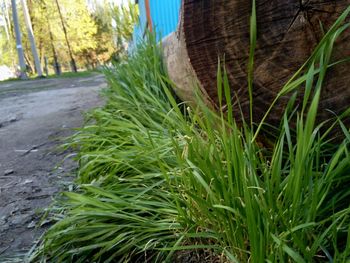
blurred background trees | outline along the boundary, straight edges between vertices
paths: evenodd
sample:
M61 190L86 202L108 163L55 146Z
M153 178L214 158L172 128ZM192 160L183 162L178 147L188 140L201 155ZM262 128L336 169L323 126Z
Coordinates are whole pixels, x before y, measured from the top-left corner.
M68 48L67 41L71 49L72 55L79 69L92 69L107 63L113 59L117 59L125 54L128 42L132 36L133 28L137 20L138 14L137 6L130 1L125 1L121 5L121 1L113 0L61 0L57 1L53 0L27 0L27 3L37 47L41 62L42 68L45 63L45 58L48 63L50 73L54 72L54 64L58 62L64 72L71 69L70 65L71 59ZM5 65L12 68L16 67L17 63L15 39L11 15L11 6L9 0L0 0L0 65ZM22 35L24 52L28 73L34 73L35 69L27 33L24 22L22 7L19 1L17 5ZM62 16L60 16L58 9L58 2L59 5ZM64 30L64 26L66 30L66 37Z

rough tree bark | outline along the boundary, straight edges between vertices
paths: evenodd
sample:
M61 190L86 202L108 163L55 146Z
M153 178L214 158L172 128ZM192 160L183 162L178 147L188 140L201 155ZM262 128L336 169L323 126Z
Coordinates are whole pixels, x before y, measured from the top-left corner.
M167 38L164 43L166 60L170 76L177 85L180 97L186 101L193 100L193 87L190 83L198 82L204 94L213 105L218 105L216 78L219 57L225 61L232 92L236 94L246 119L249 119L249 100L247 84L247 72L249 52L249 19L251 12L251 1L243 0L183 0L180 26L177 33ZM255 62L253 95L254 99L254 121L259 122L283 85L299 68L308 58L322 37L321 23L326 31L350 4L350 0L279 0L261 1L257 0L257 18L258 30ZM319 118L323 120L334 116L328 110L339 114L350 107L350 64L346 63L329 70L322 93ZM337 42L334 54L334 60L350 56L350 33L348 29ZM286 102L288 98L284 98L276 106L267 121L272 124L278 124ZM239 119L241 114L237 108L234 114ZM233 102L236 106L239 102L235 97Z

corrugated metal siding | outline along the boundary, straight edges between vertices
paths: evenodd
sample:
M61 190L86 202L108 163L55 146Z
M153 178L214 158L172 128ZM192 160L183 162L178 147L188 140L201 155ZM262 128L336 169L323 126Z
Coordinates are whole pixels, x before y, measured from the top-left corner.
M181 4L181 0L150 0L151 18L152 16L153 25L157 33L162 37L164 37L176 30L179 18L179 12Z
M181 4L181 0L149 0L150 5L150 9L153 25L153 27L156 31L158 40L162 38L175 31L177 27L179 19L179 15ZM139 16L140 24L134 28L133 41L131 45L132 48L142 39L147 25L147 21L145 4L145 0L139 0Z

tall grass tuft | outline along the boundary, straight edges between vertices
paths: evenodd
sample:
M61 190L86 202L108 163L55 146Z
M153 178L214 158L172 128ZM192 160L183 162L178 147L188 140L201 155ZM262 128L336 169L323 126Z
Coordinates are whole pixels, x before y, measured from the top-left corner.
M338 118L332 127L337 126L343 131L343 139L335 148L330 148L331 129L316 121L319 101L323 82L329 68L338 64L330 59L336 40L350 26L344 22L349 12L349 7L322 40L309 60L281 90L280 96L290 94L291 100L282 119L277 139L272 148L264 148L256 140L264 124L260 124L256 129L249 123L238 126L230 113L233 109L228 79L224 67L218 66L218 93L221 101L226 101L228 112L213 112L199 99L197 108L185 110L176 101L169 89L170 83L162 66L160 50L154 41L140 46L136 54L123 63L105 71L110 86L106 93L106 105L90 113L90 121L70 140L69 145L79 149L78 159L80 164L76 192L65 192L51 212L56 222L44 236L40 245L31 255L31 261L68 262L153 262L174 261L175 256L185 251L210 250L215 257L223 262L347 262L350 258L350 159L349 150L350 136L349 129ZM297 110L293 100L298 92L303 92L305 100ZM290 118L296 119L296 124L291 129ZM253 85L251 72L249 88ZM257 34L253 25L251 34ZM253 11L252 22L256 21ZM252 36L252 45L256 39Z
M341 62L331 62L332 50L337 39L350 25L344 21L350 11L350 6L324 37L309 60L302 68L282 89L279 97L291 92L292 98L288 107L294 109L295 92L304 92L303 104L298 111L286 110L281 122L278 138L272 149L264 149L255 142L263 123L261 123L256 131L246 124L239 128L230 113L232 109L230 89L225 71L218 70L218 89L219 99L227 102L228 114L213 112L200 102L197 112L190 116L192 129L183 135L183 140L174 140L179 165L182 171L176 178L174 192L178 190L177 198L183 202L180 220L189 227L195 224L198 231L210 234L225 252L228 258L234 262L283 262L291 260L298 262L312 262L317 261L346 262L350 260L350 191L349 187L350 179L349 132L339 118L337 122L342 127L344 139L328 157L329 149L330 129L324 129L325 123L317 124L316 120L322 85L328 69ZM295 128L291 129L289 122L293 111L296 116ZM179 146L185 142L185 147Z
M178 214L176 205L168 188L168 184L158 163L165 164L175 170L177 163L173 151L171 130L181 116L174 112L162 88L162 78L165 74L161 65L160 50L153 40L151 43L140 46L136 55L121 64L104 71L111 87L105 93L106 105L91 112L88 117L90 121L70 139L67 145L79 149L78 157L79 167L77 182L77 192L65 192L51 211L57 223L46 233L40 245L31 255L31 261L46 260L53 262L113 262L117 259L122 262L162 261L169 253L153 252L158 248L172 246L179 239L178 232L182 232L182 227L176 220Z

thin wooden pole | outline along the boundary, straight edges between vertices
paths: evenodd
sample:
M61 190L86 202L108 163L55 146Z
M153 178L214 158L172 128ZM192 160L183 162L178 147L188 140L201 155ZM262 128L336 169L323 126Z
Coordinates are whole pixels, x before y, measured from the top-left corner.
M60 6L58 2L58 0L55 0L57 8L59 13L62 26L62 27L64 34L66 42L71 60L72 71L75 72L77 72L77 69L75 60L73 56L72 49L71 47L68 39L66 27L64 23L63 17Z
M23 49L22 43L22 39L20 29L18 18L16 2L16 0L11 0L12 10L13 21L15 30L16 42L16 46L18 54L20 69L20 78L22 79L26 79L28 78L26 72L26 66Z
M154 31L153 30L153 27L151 14L149 0L145 0L146 15L147 19L148 27L150 32Z
M31 48L35 66L36 70L37 73L39 77L42 77L43 75L41 67L40 61L37 50L34 35L32 25L28 9L26 0L21 0L22 7L24 16L24 20L27 28L28 36L30 43Z

